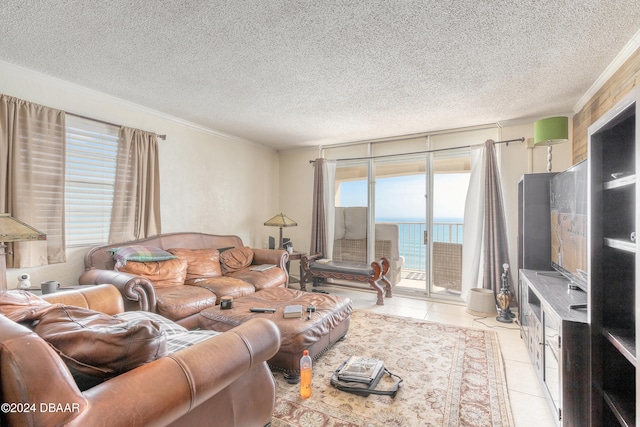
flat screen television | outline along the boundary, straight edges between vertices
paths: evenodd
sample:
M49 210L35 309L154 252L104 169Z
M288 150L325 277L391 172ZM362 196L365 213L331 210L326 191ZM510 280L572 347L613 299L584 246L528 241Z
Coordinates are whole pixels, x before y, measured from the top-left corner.
M586 292L587 288L587 273L588 269L587 260L587 233L588 223L587 219L588 165L585 160L552 177L550 184L551 242L551 266L571 281L570 286L579 288Z

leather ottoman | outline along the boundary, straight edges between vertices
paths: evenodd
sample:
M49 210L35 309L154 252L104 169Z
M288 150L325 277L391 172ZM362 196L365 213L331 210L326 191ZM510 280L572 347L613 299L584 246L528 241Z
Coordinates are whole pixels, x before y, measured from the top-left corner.
M307 292L285 288L272 288L234 299L232 309L221 310L220 306L210 307L199 313L199 328L224 332L254 318L266 318L275 322L281 333L281 346L278 353L267 362L272 368L284 371L284 375L288 382L295 383L299 381L299 362L305 349L309 351L309 355L315 360L336 342L344 337L348 330L352 305L350 299L326 294ZM283 310L286 305L302 305L304 311L307 306L315 305L316 311L310 314L303 312L302 318L283 318ZM253 307L274 308L276 313L253 313L248 310Z

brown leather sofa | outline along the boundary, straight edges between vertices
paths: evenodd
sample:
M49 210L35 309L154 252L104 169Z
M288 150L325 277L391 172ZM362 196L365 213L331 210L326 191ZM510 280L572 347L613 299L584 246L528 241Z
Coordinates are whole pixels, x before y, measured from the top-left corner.
M275 403L275 381L265 361L276 353L280 345L280 333L274 323L266 319L254 319L232 330L225 332L109 379L83 392L79 389L61 356L31 329L0 315L0 390L3 408L0 414L0 426L16 426L185 426L211 425L222 426L262 426L269 425ZM45 296L48 301L88 308L112 315L124 311L123 302L119 291L111 285L102 285L78 290L59 292Z
M197 327L199 311L220 303L221 296L240 297L263 289L277 287L287 287L289 278L287 270L288 254L285 250L253 249L246 247L238 236L230 235L217 235L189 232L164 234L140 240L107 245L92 248L85 256L85 271L79 279L79 285L111 283L118 288L123 296L126 310L139 310L156 312L190 329ZM225 268L225 263L217 267L221 272L208 274L203 278L161 286L159 282L149 279L149 275L134 274L122 271L115 271L116 263L110 250L134 245L158 248L174 252L181 257L185 251L195 253L205 251L210 257L213 250L221 259L235 251L239 251L251 257L250 264L239 268ZM272 264L277 266L266 271L254 271L250 269L260 264Z

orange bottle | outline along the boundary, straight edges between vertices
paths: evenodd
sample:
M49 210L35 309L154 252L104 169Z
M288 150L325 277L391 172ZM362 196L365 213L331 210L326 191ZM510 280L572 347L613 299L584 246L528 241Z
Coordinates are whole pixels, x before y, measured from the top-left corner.
M310 397L312 393L312 361L309 355L308 350L304 350L303 355L300 361L300 394L301 398L305 399Z

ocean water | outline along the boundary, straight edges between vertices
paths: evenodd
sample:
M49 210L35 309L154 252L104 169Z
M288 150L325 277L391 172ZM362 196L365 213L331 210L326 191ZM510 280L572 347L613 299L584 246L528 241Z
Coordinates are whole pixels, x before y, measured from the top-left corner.
M424 242L424 232L426 229L426 224L423 219L411 218L377 218L375 222L387 222L399 224L399 254L405 258L404 268L415 270L426 270L426 246ZM463 220L460 218L434 218L434 222L430 237L431 241L436 242L446 242L463 244Z

